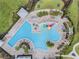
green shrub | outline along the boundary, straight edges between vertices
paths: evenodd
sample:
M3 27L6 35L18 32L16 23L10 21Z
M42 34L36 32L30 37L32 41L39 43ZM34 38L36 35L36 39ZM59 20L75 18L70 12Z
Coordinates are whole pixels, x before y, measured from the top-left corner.
M56 16L63 14L59 11L50 11L50 15L55 16Z
M66 55L68 54L72 51L73 47L68 45L67 45L65 46L64 47L64 48L61 52L62 56L63 54Z
M37 16L40 17L48 15L48 12L46 11L41 11L37 13Z
M55 44L49 41L46 42L47 46L47 47L52 48L54 45Z
M24 51L26 53L28 53L29 49L30 48L25 48Z
M17 51L21 48L17 46L15 48Z

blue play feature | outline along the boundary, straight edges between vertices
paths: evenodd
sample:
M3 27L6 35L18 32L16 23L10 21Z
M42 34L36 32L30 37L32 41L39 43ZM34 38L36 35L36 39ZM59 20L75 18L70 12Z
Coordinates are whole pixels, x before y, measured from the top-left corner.
M30 24L27 22L25 22L22 26L13 37L9 40L8 44L12 47L17 43L15 42L19 42L18 41L23 39L24 38L29 39L29 40L33 42L31 43L33 43L35 48L40 49L47 49L46 42L47 40L51 40L52 42L56 42L60 40L61 36L57 31L58 26L56 25L52 26L52 29L50 30L46 29L48 30L42 31L40 33L32 32L32 28Z

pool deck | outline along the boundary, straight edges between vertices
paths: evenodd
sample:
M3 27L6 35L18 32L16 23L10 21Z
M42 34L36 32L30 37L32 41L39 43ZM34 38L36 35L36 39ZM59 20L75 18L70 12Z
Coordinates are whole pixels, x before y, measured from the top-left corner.
M17 55L22 55L22 54L25 54L25 52L23 51L23 49L20 49L19 51L16 51L14 47L11 47L8 45L8 42L15 34L20 28L24 24L25 21L29 21L29 20L25 20L27 18L27 19L34 19L30 17L33 17L32 15L37 15L35 13L37 13L38 11L35 11L31 13L29 15L22 19L21 17L20 19L16 22L16 24L12 27L12 29L5 35L4 39L6 40L4 42L3 45L1 46L3 49L12 55L18 56ZM68 44L69 43L67 39L64 39L66 33L63 33L64 36L63 37L62 40L60 40L61 41L55 44L55 46L54 47L48 50L48 52L45 52L44 53L41 50L33 50L33 51L32 50L30 54L32 54L33 55L33 59L37 58L37 59L41 59L45 57L47 58L49 55L52 55L52 56L57 53L56 52L59 52L60 50L57 49L58 46L61 45L62 42L65 42L65 44ZM34 22L38 22L38 24L42 23L42 22L46 22L43 20L42 19L39 21L38 19L37 21L34 21L32 23L29 24L33 24ZM64 18L64 20L62 21L62 20L59 20L59 23L58 24L62 24L63 22L68 22L68 20L66 20L66 18ZM50 11L48 9L46 9L47 11ZM34 18L37 18L37 17L34 17ZM44 17L45 19L47 19ZM41 55L41 58L40 58ZM53 21L55 21L53 20ZM44 10L45 11L45 10ZM47 56L47 57L46 56Z
M17 51L15 49L11 47L7 44L8 42L15 34L23 24L25 21L24 19L19 19L16 23L8 33L9 34L6 34L4 39L6 39L2 46L1 47L6 51L12 55L16 54L18 54L13 52ZM21 51L20 50L20 52L21 52ZM22 52L23 52L23 51L22 50Z

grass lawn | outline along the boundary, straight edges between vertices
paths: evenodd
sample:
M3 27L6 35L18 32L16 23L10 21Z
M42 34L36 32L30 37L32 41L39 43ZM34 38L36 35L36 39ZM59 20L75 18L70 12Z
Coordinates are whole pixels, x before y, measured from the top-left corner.
M73 59L75 58L69 57L62 57L62 59Z
M13 13L15 13L16 15L16 13L19 9L18 8L27 4L28 0L0 0L0 33L6 32L10 27L13 23ZM14 19L15 21L19 19Z
M78 17L78 0L73 0L73 3L69 6L68 11L69 12L68 15L71 19L74 25L76 31L77 31L76 28L77 29Z
M65 4L61 1L63 0L40 0L35 7L35 10L44 9L60 9L61 10L64 5Z
M72 45L73 45L79 42L79 32L74 35L74 39L72 43Z
M79 55L79 44L75 49L77 54Z

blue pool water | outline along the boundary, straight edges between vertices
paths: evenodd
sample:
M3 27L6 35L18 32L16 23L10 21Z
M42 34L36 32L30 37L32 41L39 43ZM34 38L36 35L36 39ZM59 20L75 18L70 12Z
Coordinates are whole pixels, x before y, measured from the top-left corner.
M52 40L54 42L58 41L61 37L61 35L56 31L57 29L57 25L54 25L51 30L43 31L42 31L39 33L32 32L32 28L30 24L27 22L25 22L22 26L12 38L12 39L9 40L8 44L12 47L17 43L15 42L19 42L17 41L23 38L26 38L30 40L31 42L32 40L32 44L33 43L35 48L43 49L47 49L46 42L48 40Z

